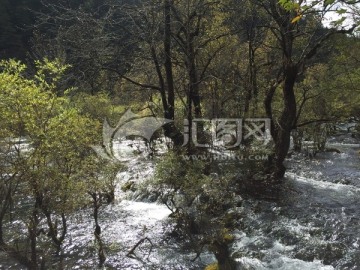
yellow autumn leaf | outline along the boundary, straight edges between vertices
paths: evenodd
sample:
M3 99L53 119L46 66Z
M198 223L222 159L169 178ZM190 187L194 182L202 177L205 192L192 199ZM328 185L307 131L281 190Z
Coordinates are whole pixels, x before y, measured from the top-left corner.
M301 19L302 15L300 15L296 16L296 17L292 19L291 23L295 23Z

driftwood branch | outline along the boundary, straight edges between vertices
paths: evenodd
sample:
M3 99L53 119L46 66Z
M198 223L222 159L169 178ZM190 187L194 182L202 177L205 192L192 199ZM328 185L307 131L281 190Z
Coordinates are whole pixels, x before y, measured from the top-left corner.
M151 240L147 237L146 237L144 238L143 238L136 243L132 249L128 252L126 256L132 258L137 258L136 253L135 255L135 250L142 244L146 241L150 243L150 248L149 252L147 256L147 259L149 259L149 257L152 251L154 245L153 244Z

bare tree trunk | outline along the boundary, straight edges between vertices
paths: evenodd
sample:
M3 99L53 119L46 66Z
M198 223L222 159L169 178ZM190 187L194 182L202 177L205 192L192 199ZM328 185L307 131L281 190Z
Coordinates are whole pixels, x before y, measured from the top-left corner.
M30 240L30 262L29 269L32 270L37 270L37 251L36 247L37 243L37 227L38 223L37 210L35 209L30 219L28 227L28 231Z
M8 184L8 186L5 182L4 186L1 187L1 189L3 189L2 195L6 195L0 200L2 201L1 205L0 214L0 246L3 242L4 244L3 233L3 221L7 212L8 212L11 207L12 197L13 194L15 189L11 183ZM9 180L10 181L12 181L16 175L17 174L13 174Z
M258 93L257 86L256 70L255 63L255 50L253 47L253 43L249 37L248 54L248 58L249 56L248 63L249 67L248 68L248 73L249 71L248 78L246 84L246 91L247 91L245 100L244 111L245 117L247 117L249 112L251 102L252 98L257 96L257 91Z
M2 205L2 207L0 213L0 245L4 243L3 234L3 222L5 215L5 214L7 211L9 203L7 199L7 195L5 199L5 200Z
M4 245L3 232L3 223L1 218L0 220L0 246Z
M3 203L2 208L0 212L0 250L6 252L9 256L13 258L26 267L30 269L32 269L32 261L28 259L27 254L23 254L18 250L6 244L4 240L3 221L10 204L12 191L11 187L8 187L7 193L4 199L6 200ZM35 233L35 241L33 241L32 240L31 246L31 250L35 252L30 253L36 255L36 235ZM31 231L29 226L28 230L30 237L34 240L34 236L31 234L35 231L31 227ZM35 260L36 262L36 257Z
M290 145L291 130L292 130L296 121L297 114L296 101L294 90L294 86L299 72L299 63L295 64L292 59L293 53L294 36L293 32L294 26L291 22L291 14L283 9L278 9L278 2L274 0L269 2L269 7L268 11L278 25L280 32L282 33L280 42L282 53L282 65L276 81L270 88L264 102L266 114L272 121L271 134L275 144L274 154L271 158L270 163L268 168L273 180L277 182L281 180L284 176L286 169L283 163L287 155ZM280 84L282 89L283 108L280 117L277 121L273 120L272 103L275 91Z
M167 103L167 107L165 113L165 117L168 119L174 120L174 115L175 99L174 88L173 75L171 53L171 0L164 0L164 13L165 21L164 38L165 64L164 62L166 77L166 85L168 97Z
M101 234L101 228L98 222L98 211L101 205L101 200L100 196L95 192L90 193L90 194L93 200L93 216L95 223L95 228L94 233L95 239L98 245L98 251L99 265L102 266L106 259L104 248L102 240L100 236Z
M57 252L60 252L60 249L63 242L65 238L67 231L67 225L66 218L64 213L61 214L62 228L61 234L62 235L58 236L58 232L56 226L53 222L52 220L51 213L48 211L43 211L45 216L46 216L47 222L49 229L49 234L53 242L56 246L57 248Z
M231 259L229 248L227 243L221 243L217 241L214 244L213 242L213 247L215 250L215 256L218 262L218 269L221 270L235 270L236 268L236 264L232 258Z
M198 119L202 118L201 99L200 93L199 84L200 83L196 64L196 58L194 48L194 40L198 33L198 27L192 32L188 26L187 29L184 29L185 39L185 64L187 69L188 81L188 96L187 100L188 104L188 119L190 130L190 137L193 130L191 130L193 118L197 118ZM197 128L197 134L195 136L200 144L205 143L205 138L203 130L203 123L198 121ZM191 151L191 145L190 143L188 149L189 155ZM193 108L194 112L191 112Z
M198 29L193 32L189 32L189 28L185 31L186 35L186 56L185 54L186 60L186 66L188 70L189 86L189 90L190 100L194 106L194 118L201 118L202 116L201 104L201 100L199 88L199 82L200 84L196 63L196 59L194 48L194 40L198 33Z
M172 120L175 120L175 93L173 75L172 65L171 46L171 10L172 0L164 0L164 15L165 19L164 36L164 42L165 62L164 64L166 76L166 83L167 101L165 95L161 98L165 99L166 106L164 106L164 118ZM183 141L183 137L180 131L175 126L174 122L172 122L167 124L163 127L165 135L171 139L176 147L182 145Z
M271 156L269 172L271 172L273 180L279 181L284 176L286 168L283 163L287 155L290 145L291 132L296 121L296 100L294 91L294 87L298 74L298 67L289 60L287 59L284 64L283 79L279 80L271 86L268 92L264 103L266 112L268 118L272 119L271 134L274 140L275 146L275 151L272 158ZM279 120L275 122L272 113L272 102L275 91L280 82L282 82L283 106L284 106Z

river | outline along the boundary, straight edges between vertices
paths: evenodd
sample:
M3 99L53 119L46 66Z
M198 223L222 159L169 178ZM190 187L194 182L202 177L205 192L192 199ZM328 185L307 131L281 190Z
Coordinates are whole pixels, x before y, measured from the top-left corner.
M278 201L263 200L245 197L241 206L233 209L241 215L234 232L235 240L231 246L232 255L236 260L240 269L281 269L285 270L308 269L360 269L360 158L358 141L347 135L330 138L329 146L339 149L342 153L319 153L313 159L300 154L295 154L287 160L287 170L285 184ZM180 243L168 236L174 225L169 217L170 211L166 206L156 203L153 198L141 196L139 191L124 192L119 188L130 181L141 183L152 177L155 165L153 160L147 158L145 154L140 154L142 145L131 141L124 141L116 146L118 158L127 165L127 170L117 176L118 182L115 203L102 208L99 222L102 227L102 235L106 248L107 259L103 269L202 269L208 264L215 262L215 258L211 253L205 252L195 261L196 254L183 249ZM97 265L96 249L93 234L93 223L90 210L83 210L70 217L69 233L64 243L62 254L54 257L54 269L94 269ZM20 265L8 258L0 251L0 269L23 269ZM135 250L136 258L125 256L137 242L145 237L149 238Z

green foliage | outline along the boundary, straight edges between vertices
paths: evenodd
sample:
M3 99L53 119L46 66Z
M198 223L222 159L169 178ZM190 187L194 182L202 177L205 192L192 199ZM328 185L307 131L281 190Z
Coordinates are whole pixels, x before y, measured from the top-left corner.
M291 11L299 8L300 7L299 3L295 2L297 1L291 0L279 0L279 4L285 9L288 11Z
M199 195L199 189L205 184L209 182L209 176L204 175L205 169L206 164L202 161L192 161L190 162L184 159L182 155L177 152L169 151L157 165L157 166L154 178L155 180L155 185L161 187L164 191L169 188L176 191L180 189L185 192L186 192L189 197Z
M55 59L51 61L47 58L42 59L44 60L36 60L35 62L35 66L37 70L37 72L34 77L41 84L43 84L43 87L49 89L54 89L56 86L56 84L60 79L68 68L70 68L70 65L64 65L59 59Z
M234 239L230 232L233 228L239 215L235 212L231 212L230 208L237 205L235 198L235 185L231 178L212 176L205 175L207 164L202 161L187 161L180 153L170 152L157 164L155 175L155 180L152 184L160 193L160 198L174 214L170 215L175 219L176 225L175 231L183 238L188 239L191 243L191 247L197 252L205 247L215 254L218 260L227 264L234 265L227 247Z
M333 27L342 27L346 19L358 8L356 5L356 1L327 0L313 0L309 1L295 0L278 0L279 5L283 8L288 12L295 12L295 17L291 20L292 24L297 22L305 15L318 12L323 12L325 13L331 11L336 12L338 16L337 16L329 23Z
M214 263L209 265L207 266L206 266L204 270L219 270L218 264L216 263Z
M312 65L308 70L306 75L296 88L298 106L301 113L298 123L300 125L309 121L319 119L323 119L327 121L345 121L351 117L358 117L359 113L359 98L357 86L360 82L360 72L357 62L358 60L357 51L359 47L359 41L355 38L343 36L337 36L332 42L336 48L332 54L327 57L327 63L320 63Z
M66 233L66 219L67 215L90 203L89 193L94 193L107 202L114 201L115 177L118 171L122 168L121 164L100 160L90 146L98 144L101 132L100 121L93 115L84 112L66 96L62 97L56 96L58 82L68 66L63 66L58 60L52 61L46 60L36 62L37 71L33 77L29 76L25 65L15 60L0 61L0 113L2 117L0 121L0 143L14 151L4 154L16 160L9 164L10 170L18 176L13 178L14 184L21 180L22 185L15 185L19 192L29 195L27 205L23 204L22 197L15 207L22 213L20 218L24 219L24 211L32 220L35 212L38 220L46 219L49 228L49 234L56 245L60 246ZM18 140L27 142L27 146L21 151L22 145ZM37 223L31 223L32 229L36 229ZM0 206L7 204L0 201ZM57 226L59 220L62 226ZM61 229L63 233L56 233ZM2 223L4 217L0 217ZM33 207L28 206L29 202Z
M67 107L68 101L64 98L57 97L54 93L55 84L46 78L45 71L53 75L52 80L56 81L66 69L57 62L50 62L46 59L43 63L37 62L38 71L33 80L26 77L26 66L14 60L0 62L2 70L0 74L0 100L0 111L3 116L1 120L1 128L11 132L11 137L25 136L30 143L30 147L26 153L26 161L22 169L29 178L25 178L29 183L29 188L34 192L34 196L47 190L47 195L54 204L61 205L60 196L65 196L67 201L78 196L69 196L68 191L78 193L78 181L73 181L72 177L80 170L85 157L90 154L89 145L96 142L99 125L90 118L80 115L76 109Z
M112 125L116 125L122 115L126 109L124 106L113 104L108 94L104 92L100 92L92 95L85 93L77 93L73 94L71 92L67 94L71 97L70 98L72 106L76 107L82 115L85 115L100 122L104 122L104 119L108 119Z

